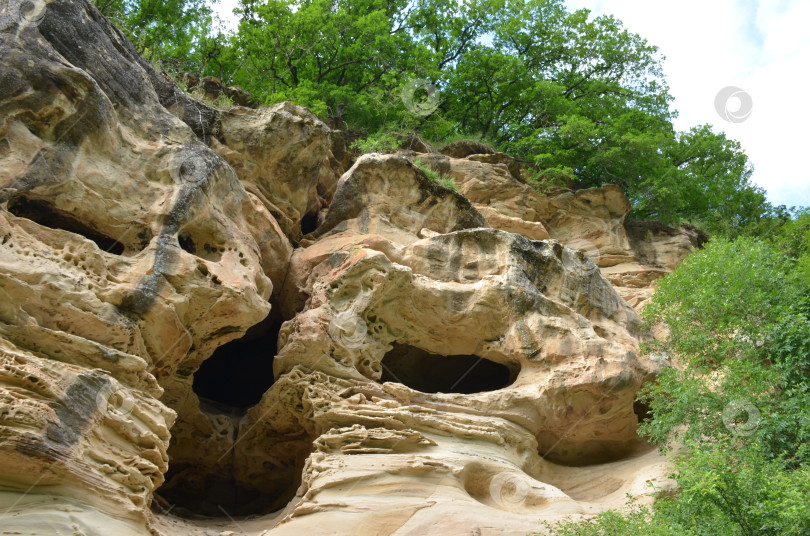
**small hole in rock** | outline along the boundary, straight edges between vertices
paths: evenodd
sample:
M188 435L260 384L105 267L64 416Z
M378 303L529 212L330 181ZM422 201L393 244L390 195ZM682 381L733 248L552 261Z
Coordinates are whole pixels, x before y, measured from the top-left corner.
M204 410L225 413L242 413L260 401L261 397L274 383L273 362L277 349L277 340L282 322L271 313L265 320L251 327L242 338L227 343L216 350L200 367L194 375L193 389L200 399Z
M427 393L455 393L470 394L497 390L508 386L515 380L517 372L502 364L474 355L452 355L446 356L433 354L418 348L406 345L396 345L383 357L381 382L393 382L402 383L415 390Z
M8 200L7 210L16 216L31 220L40 225L54 229L59 229L80 235L94 242L101 250L117 255L123 255L126 246L116 240L105 235L85 224L69 213L60 210L45 201L30 199L21 195Z
M196 246L188 231L181 231L178 235L178 241L181 248L185 251L192 254L196 254Z
M643 403L639 401L635 401L633 405L633 409L636 416L639 424L649 421L653 416L651 409L648 405Z
M301 231L302 235L306 235L313 232L317 229L318 225L318 212L312 212L304 216L301 221Z
M222 253L227 250L223 247L218 247L207 242L213 238L199 228L193 226L191 227L182 229L177 235L178 245L185 251L200 258L213 262L219 262L222 257Z

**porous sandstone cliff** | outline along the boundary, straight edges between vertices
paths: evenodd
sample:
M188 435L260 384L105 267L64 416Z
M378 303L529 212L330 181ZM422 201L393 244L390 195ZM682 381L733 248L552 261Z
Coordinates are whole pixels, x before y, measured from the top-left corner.
M352 157L341 138L306 109L285 102L268 108L219 110L190 98L138 56L127 40L85 0L4 0L0 13L0 525L5 533L110 535L183 534L520 534L540 530L539 520L594 513L624 504L627 494L649 503L651 483L666 486L666 461L635 435L642 409L633 405L635 393L658 369L637 350L642 334L636 309L650 296L653 284L705 238L695 229L626 221L630 203L616 186L541 196L517 178L514 163L506 155L414 153ZM455 180L459 193L435 184L412 162L417 159Z

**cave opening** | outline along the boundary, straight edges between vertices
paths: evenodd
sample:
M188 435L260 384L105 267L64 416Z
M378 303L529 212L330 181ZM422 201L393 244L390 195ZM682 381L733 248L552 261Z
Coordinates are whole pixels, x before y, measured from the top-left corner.
M426 393L452 393L471 394L496 390L509 386L517 377L517 370L511 369L505 365L474 355L437 355L412 346L398 344L383 357L381 382L394 382L401 383L415 390Z
M295 491L300 484L300 478L306 456L300 461L300 467L294 463L268 474L277 488L271 491L263 491L246 487L235 478L231 470L218 473L201 471L195 464L186 463L170 468L165 477L165 484L156 491L154 512L159 513L169 513L186 518L233 518L269 514L280 509L295 495ZM263 486L268 487L265 481Z
M193 390L200 399L201 409L214 413L242 414L261 400L262 396L274 384L273 363L277 350L277 341L282 322L277 316L271 313L266 319L248 329L244 336L221 346L203 363L194 375Z
M305 215L304 216L301 221L301 231L302 235L306 235L313 232L317 229L318 225L318 211L314 212L311 212Z
M192 389L199 399L201 412L213 425L213 435L199 435L199 430L206 430L205 425L194 433L188 433L197 417L179 405L178 423L185 431L174 431L169 452L170 461L164 484L156 491L153 509L157 513L176 515L187 518L233 518L268 514L280 509L295 495L306 458L312 450L312 440L303 428L299 432L276 436L265 431L264 427L244 427L248 409L256 405L265 393L274 384L273 361L277 352L277 339L283 321L274 306L271 314L261 322L248 329L244 336L221 346L194 373ZM248 447L251 433L267 434L259 448ZM237 445L245 449L237 452Z
M40 225L54 229L59 229L80 235L94 242L101 250L117 255L122 255L125 251L125 246L117 240L107 236L92 228L69 213L56 208L49 203L41 200L31 199L19 194L8 201L7 210L16 216L28 219Z

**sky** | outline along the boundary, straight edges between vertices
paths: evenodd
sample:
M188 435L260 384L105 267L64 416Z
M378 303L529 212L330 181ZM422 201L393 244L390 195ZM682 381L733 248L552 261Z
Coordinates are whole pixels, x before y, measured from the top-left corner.
M810 32L807 27L810 16L810 0L602 0L564 0L569 10L588 8L594 16L610 13L623 22L628 30L645 38L665 56L664 73L680 117L674 121L677 130L687 130L693 126L708 123L731 138L739 141L754 167L752 181L767 191L769 201L775 205L810 206L810 166L801 159L810 156L810 139L806 134L810 119L810 101L807 97L810 87ZM220 0L217 10L225 19L237 4L238 0ZM717 109L718 93L721 98Z
M213 6L214 11L218 14L228 28L235 29L237 25L237 19L232 13L234 8L236 8L239 4L239 0L218 0Z
M810 85L810 32L806 29L810 16L810 0L604 0L565 0L568 9L590 8L592 15L613 14L630 31L640 35L656 46L665 57L664 74L675 99L672 106L680 112L674 123L677 130L686 130L692 126L708 123L740 142L754 167L752 181L767 191L769 201L775 205L810 206L810 166L801 159L810 154L807 126L810 122L810 107L807 96ZM738 88L736 97L730 97L720 111L738 122L725 120L716 109L715 101L718 94L726 87Z

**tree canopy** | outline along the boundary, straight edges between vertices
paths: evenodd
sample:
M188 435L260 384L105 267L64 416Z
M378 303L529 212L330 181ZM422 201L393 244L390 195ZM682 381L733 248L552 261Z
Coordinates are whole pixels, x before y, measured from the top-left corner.
M113 21L127 36L141 54L148 59L169 58L186 61L195 59L194 55L211 39L212 27L212 15L211 2L207 0L91 0L101 13Z
M609 183L620 185L631 199L635 217L673 223L683 220L734 234L775 215L762 190L750 183L752 167L738 143L705 124L678 133L671 122L676 116L662 70L662 58L657 48L610 16L592 17L587 9L568 11L562 0L241 0L238 10L240 21L236 32L214 34L208 0L109 0L95 0L105 13L115 15L142 51L152 58L166 60L175 68L218 77L225 83L241 86L267 105L287 99L310 108L333 127L356 130L370 137L392 132L415 132L433 142L462 137L480 139L521 159L532 171L533 183L588 187ZM404 92L418 103L436 88L437 105L414 110Z

